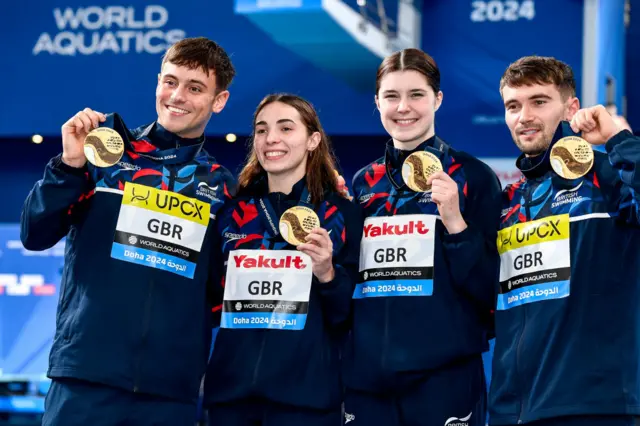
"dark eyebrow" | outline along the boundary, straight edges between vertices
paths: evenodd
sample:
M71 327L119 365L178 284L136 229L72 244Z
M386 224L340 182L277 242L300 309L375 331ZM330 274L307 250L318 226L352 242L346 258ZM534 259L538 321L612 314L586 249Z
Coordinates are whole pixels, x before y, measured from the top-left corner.
M293 120L289 119L279 119L276 124L279 124L289 122L293 124L295 124L295 122ZM255 124L256 126L263 125L267 125L266 121L262 120L263 121L260 121Z
M529 100L544 99L552 99L551 96L547 95L543 93L537 93L539 94L535 94L529 97Z
M530 101L535 100L549 100L553 99L549 95L542 93L536 93L532 95L526 100ZM507 107L512 104L514 103L518 103L518 101L514 99L511 99L504 103L505 107Z
M427 92L423 89L419 89L415 88L417 89L410 89L409 92L410 94L419 93L425 93ZM394 94L398 94L398 91L394 90L386 90L382 92L382 95Z
M206 88L208 88L207 87L206 83L196 79L191 79L187 81L190 83L192 83L200 85ZM175 80L179 80L177 77L171 74L165 74L164 78L168 77L171 78Z

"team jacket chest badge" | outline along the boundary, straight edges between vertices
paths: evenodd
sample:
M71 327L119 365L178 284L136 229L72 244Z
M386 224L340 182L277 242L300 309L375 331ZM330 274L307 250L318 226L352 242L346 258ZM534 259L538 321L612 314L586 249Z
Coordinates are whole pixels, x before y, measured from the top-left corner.
M497 243L501 261L500 268L500 287L499 291L497 309L504 310L525 304L541 301L568 297L570 293L570 223L568 214L562 214L524 223L516 224L499 231Z
M221 323L221 328L240 329L238 328L295 330L303 330L306 322L312 281L312 265L311 258L305 254L294 250L234 250L229 253L225 283L224 298Z
M172 192L127 182L125 186L112 249L111 257L117 259L171 272L189 278L193 278L197 262L202 246L210 218L210 204Z
M435 228L436 216L417 214L366 218L360 251L360 271L362 282L357 285L352 298L357 299L373 297L408 296L430 296L433 292L433 277Z

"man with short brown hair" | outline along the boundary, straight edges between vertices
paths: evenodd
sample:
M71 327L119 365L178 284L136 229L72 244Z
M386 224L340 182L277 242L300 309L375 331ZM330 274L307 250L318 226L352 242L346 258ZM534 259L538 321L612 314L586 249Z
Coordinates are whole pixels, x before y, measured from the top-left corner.
M495 321L496 333L489 407L491 425L531 424L538 426L628 426L635 424L640 413L640 376L638 372L640 344L640 206L638 196L640 189L640 140L619 127L602 105L580 109L572 70L568 65L553 58L529 56L512 63L502 77L500 88L505 108L505 119L515 142L522 152L516 163L524 177L505 189L498 242L501 264Z
M62 126L63 153L53 158L25 202L21 222L21 240L28 250L45 250L66 236L66 252L54 340L50 355L48 376L53 380L46 399L43 426L155 425L192 426L196 418L196 401L208 358L211 336L211 307L207 300L213 224L217 212L236 185L230 173L203 150L205 128L213 114L221 112L229 97L228 89L235 72L227 54L214 42L204 38L184 39L170 48L164 57L156 91L157 121L130 131L116 114L106 115L88 108L77 113ZM125 151L118 163L99 167L87 162L83 143L89 132L98 127L111 127L124 136Z

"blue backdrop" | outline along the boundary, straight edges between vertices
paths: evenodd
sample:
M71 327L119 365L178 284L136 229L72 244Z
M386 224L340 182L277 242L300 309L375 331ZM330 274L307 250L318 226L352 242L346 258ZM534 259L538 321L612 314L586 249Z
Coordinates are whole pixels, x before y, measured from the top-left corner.
M24 249L19 238L19 229L17 225L0 225L0 374L37 376L45 373L48 363L48 352L53 340L55 328L55 315L58 299L58 291L63 263L64 249L64 241L51 249L41 252L31 252Z
M635 131L640 130L640 80L635 77L635 73L640 67L640 0L630 0L630 22L626 36L625 55L627 75L631 76L626 80L627 98L627 107L628 119L630 124Z
M499 80L510 63L522 56L531 55L553 56L568 63L574 70L579 91L581 81L583 0L529 1L451 1L427 0L425 7L423 42L425 48L438 62L442 75L443 105L438 112L436 121L439 133L458 147L483 157L518 156L518 151L512 141L504 121L504 108L499 91Z
M409 45L417 45L433 55L441 68L444 103L437 117L438 132L457 147L480 156L513 156L516 152L503 123L503 111L498 89L499 78L510 62L526 54L554 55L573 66L580 85L582 48L582 0L506 0L502 1L440 0L417 1L413 12L398 14L400 1L384 0L388 31L382 31L381 17L368 6L362 17L355 1L283 0L224 0L205 2L197 0L169 0L154 6L138 0L125 3L110 2L90 7L79 0L38 0L25 7L13 1L5 5L0 20L3 53L0 64L5 80L5 101L0 108L0 136L57 135L65 120L86 105L105 112L119 111L130 126L137 126L155 119L154 93L162 52L169 43L186 36L206 36L217 40L230 54L238 72L227 108L207 128L210 134L248 133L253 109L267 92L288 91L305 96L315 104L329 134L383 134L374 103L375 72L381 55Z

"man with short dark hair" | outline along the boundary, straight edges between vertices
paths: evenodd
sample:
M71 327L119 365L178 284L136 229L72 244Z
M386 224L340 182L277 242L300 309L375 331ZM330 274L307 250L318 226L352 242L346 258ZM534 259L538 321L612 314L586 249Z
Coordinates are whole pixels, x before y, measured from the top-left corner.
M153 425L194 425L199 387L207 362L211 337L210 306L207 297L213 221L218 210L236 186L231 175L203 150L204 130L212 115L223 110L235 71L225 51L214 42L201 37L179 41L165 53L156 91L157 122L129 131L117 114L106 115L86 107L62 125L63 152L48 163L43 179L38 181L26 200L21 220L21 240L28 250L45 250L66 236L66 253L53 346L50 355L48 376L54 380L47 396L43 426ZM90 131L99 127L111 127L124 137L124 154L118 162L97 167L95 159L88 165L84 142Z
M529 424L544 426L627 426L635 424L640 413L640 375L638 371L640 356L640 208L638 197L640 189L640 139L620 128L602 105L580 109L572 69L554 58L532 56L522 58L510 65L502 77L500 88L505 108L505 118L515 143L523 153L516 162L524 177L505 189L498 243L501 264L496 314L496 339L489 404L491 425Z

